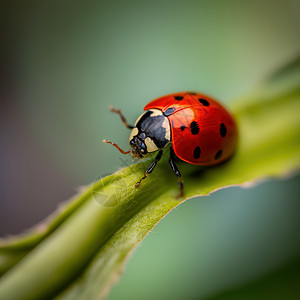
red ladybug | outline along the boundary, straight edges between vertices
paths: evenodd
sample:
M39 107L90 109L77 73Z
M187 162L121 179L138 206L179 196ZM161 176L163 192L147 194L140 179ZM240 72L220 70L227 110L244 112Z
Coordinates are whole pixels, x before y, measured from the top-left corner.
M168 95L156 99L147 104L144 109L145 111L137 120L134 126L129 125L120 110L111 108L111 111L119 114L126 127L132 130L129 141L132 150L124 151L114 143L104 140L104 142L112 144L123 154L131 153L133 157L141 158L150 153L159 151L155 159L146 171L145 174L135 186L138 187L143 179L145 179L149 173L151 173L162 156L163 149L171 142L169 162L173 171L179 180L179 187L180 191L179 196L183 196L183 183L180 172L177 167L174 161L175 155L182 160L191 164L203 166L209 166L221 163L230 157L234 152L237 145L238 133L236 124L230 113L218 102L212 98L203 94L191 92L181 92Z

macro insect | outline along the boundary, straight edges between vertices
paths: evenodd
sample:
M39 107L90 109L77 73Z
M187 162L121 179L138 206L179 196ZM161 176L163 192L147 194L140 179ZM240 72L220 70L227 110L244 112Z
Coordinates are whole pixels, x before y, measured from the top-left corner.
M135 187L138 187L142 181L152 172L160 159L166 146L171 143L169 163L174 173L178 177L179 187L179 197L183 197L183 181L179 170L174 161L176 156L183 161L192 164L202 166L210 166L221 163L229 158L234 152L237 146L238 132L235 121L231 114L216 100L206 95L192 92L179 92L158 98L148 103L144 108L144 113L138 118L133 126L128 124L120 110L111 107L111 111L118 114L126 127L132 130L129 138L130 150L125 152L116 144L107 140L102 141L111 144L124 154L131 153L132 157L140 159L149 153L158 151L158 154L145 172L144 176L136 183Z

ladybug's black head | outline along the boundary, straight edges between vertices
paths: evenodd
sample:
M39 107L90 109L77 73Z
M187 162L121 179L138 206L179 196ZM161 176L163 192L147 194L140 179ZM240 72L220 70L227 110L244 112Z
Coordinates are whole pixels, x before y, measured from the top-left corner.
M137 136L134 136L130 141L130 146L132 147L131 151L133 159L134 158L136 157L140 159L143 158L144 155L148 154L147 147L145 143L142 139Z
M137 120L129 138L129 143L132 148L131 150L133 158L141 158L149 153L154 152L167 146L170 141L170 127L168 119L163 114L160 110L156 109L151 109L142 114Z

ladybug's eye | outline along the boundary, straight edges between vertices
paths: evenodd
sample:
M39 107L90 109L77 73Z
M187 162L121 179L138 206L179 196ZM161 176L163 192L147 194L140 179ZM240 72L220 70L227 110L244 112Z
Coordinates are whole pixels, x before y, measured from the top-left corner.
M131 140L130 141L130 145L134 145L134 143L133 139Z
M143 142L140 147L141 154L142 152L143 154L147 152L147 149L145 144Z

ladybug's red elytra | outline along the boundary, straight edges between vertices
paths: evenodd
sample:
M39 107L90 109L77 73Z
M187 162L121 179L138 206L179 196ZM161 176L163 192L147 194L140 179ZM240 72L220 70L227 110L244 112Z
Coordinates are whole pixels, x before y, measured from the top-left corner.
M214 99L206 95L192 92L181 92L170 94L156 99L147 104L144 108L145 112L137 119L134 126L128 124L120 110L111 108L111 111L119 114L123 122L127 128L132 129L129 140L131 150L124 151L116 144L106 140L102 141L112 144L123 154L131 153L133 158L142 158L149 153L159 151L155 159L146 171L145 174L135 186L138 187L143 179L145 179L149 173L151 173L162 156L164 148L171 142L169 163L173 171L179 180L179 197L183 196L183 183L180 172L177 167L174 161L175 156L188 163L201 166L211 166L222 162L229 158L234 152L237 146L238 132L236 124L231 114L218 102Z

